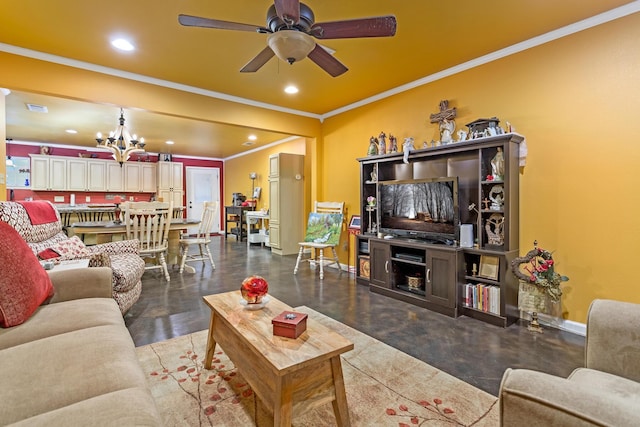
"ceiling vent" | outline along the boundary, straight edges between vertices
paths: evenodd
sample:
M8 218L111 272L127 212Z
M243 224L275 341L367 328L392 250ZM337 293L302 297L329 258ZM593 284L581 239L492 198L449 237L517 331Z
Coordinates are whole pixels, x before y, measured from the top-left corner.
M255 144L255 142L251 141L247 141L242 144L244 146L251 146Z
M44 113L48 113L48 108L45 106L34 104L27 103L26 105L28 110L32 112Z

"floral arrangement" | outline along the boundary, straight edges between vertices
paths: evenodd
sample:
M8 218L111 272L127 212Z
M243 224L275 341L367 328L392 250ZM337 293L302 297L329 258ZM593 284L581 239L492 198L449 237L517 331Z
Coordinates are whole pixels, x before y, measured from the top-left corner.
M370 206L375 206L376 204L376 198L373 196L368 196L366 200L367 200L367 204Z
M561 283L570 279L568 277L560 274L555 271L555 264L551 252L534 246L534 249L530 251L523 257L515 258L511 264L513 273L520 279L537 286L547 293L553 302L558 302L562 292L560 288Z

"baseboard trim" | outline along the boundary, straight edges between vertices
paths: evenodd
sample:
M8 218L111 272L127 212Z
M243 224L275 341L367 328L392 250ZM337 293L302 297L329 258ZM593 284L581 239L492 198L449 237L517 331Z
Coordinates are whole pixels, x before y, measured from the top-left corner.
M540 312L538 315L540 324L576 334L582 336L586 336L586 324L569 320L559 318L544 314ZM530 316L526 313L520 316L526 320L530 320Z

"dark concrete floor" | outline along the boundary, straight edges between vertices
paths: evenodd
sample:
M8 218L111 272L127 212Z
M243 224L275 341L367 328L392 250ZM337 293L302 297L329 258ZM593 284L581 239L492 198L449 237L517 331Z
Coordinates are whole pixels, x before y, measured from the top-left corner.
M296 257L272 255L269 249L253 244L249 250L246 244L218 236L213 239L211 246L217 268L213 272L209 264L193 263L197 273L180 275L176 269L171 271L171 281L167 283L158 269L144 272L142 296L125 316L125 321L137 347L208 328L210 311L203 301L202 296L239 289L241 281L248 275L261 275L269 281L269 293L292 307L304 305L335 319L492 394L497 395L504 370L509 367L533 369L565 377L575 368L583 365L585 339L581 336L551 328L545 328L544 334L530 333L523 324L515 324L507 328L496 327L464 316L453 318L370 292L367 286L356 284L353 276L344 272L340 275L334 268L326 269L324 280L320 281L317 272L306 263L301 267L297 275L293 275Z

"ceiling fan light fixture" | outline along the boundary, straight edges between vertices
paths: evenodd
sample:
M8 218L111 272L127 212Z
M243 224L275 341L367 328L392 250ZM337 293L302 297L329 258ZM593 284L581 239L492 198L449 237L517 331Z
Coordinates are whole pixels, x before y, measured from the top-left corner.
M277 57L291 64L306 58L309 53L313 50L316 44L312 37L304 33L294 30L281 30L269 35L267 41L269 46L273 51Z

